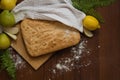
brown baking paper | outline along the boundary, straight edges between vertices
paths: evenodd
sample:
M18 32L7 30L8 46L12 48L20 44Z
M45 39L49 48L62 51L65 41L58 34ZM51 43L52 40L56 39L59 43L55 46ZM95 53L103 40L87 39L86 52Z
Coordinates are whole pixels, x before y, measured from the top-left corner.
M26 50L26 48L23 41L21 32L19 32L18 36L16 37L18 37L16 41L12 41L11 45L18 53L19 54L29 63L32 67L36 70L44 63L53 55L51 54L49 54L37 57L31 57Z

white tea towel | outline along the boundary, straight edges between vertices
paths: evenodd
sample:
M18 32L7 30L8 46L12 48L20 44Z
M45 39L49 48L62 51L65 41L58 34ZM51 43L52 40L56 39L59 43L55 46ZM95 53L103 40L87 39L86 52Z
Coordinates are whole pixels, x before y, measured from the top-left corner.
M15 16L16 22L18 22L24 19L25 18L38 19L47 20L58 21L67 25L73 27L77 29L81 32L83 32L83 28L82 21L85 16L86 15L82 12L76 9L72 6L72 4L71 0L25 0L23 1L16 6L12 11Z

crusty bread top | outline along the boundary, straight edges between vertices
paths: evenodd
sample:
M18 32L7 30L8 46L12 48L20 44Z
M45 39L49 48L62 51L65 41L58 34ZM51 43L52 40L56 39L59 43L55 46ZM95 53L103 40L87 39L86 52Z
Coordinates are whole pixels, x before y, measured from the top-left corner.
M76 44L80 41L80 35L79 31L78 31L75 29L67 26L59 22L55 21L40 20L36 20L26 19L22 21L21 25L21 29L23 37L27 50L30 55L34 57L49 53L59 50L72 46Z

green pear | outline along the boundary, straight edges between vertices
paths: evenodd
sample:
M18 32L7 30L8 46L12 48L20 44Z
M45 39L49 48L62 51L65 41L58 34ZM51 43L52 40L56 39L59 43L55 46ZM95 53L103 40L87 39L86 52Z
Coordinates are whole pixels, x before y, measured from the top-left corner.
M0 17L0 25L2 25L4 27L10 27L14 25L15 23L15 19L13 14L7 10L3 10L5 11L1 12Z
M10 46L11 42L8 36L4 33L0 33L0 49L5 49L9 47Z

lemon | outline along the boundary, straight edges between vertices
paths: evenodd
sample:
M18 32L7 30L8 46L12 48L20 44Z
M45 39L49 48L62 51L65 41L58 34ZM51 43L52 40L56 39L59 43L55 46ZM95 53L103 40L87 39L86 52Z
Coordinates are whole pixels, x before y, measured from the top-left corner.
M83 26L87 29L91 31L95 30L99 28L100 28L99 22L95 17L88 15L83 19Z
M18 37L14 34L12 34L8 32L4 31L6 34L14 40L18 39L16 38Z
M88 37L93 37L94 36L92 32L84 28L83 30L85 35Z
M4 33L0 33L0 49L5 49L9 47L11 42L10 41L9 37L5 34Z
M3 9L8 10L12 10L16 5L17 0L1 0L0 4L0 8Z
M4 31L9 33L12 34L17 34L20 30L19 25L17 25L13 27L3 27L3 29Z
M14 25L15 24L15 20L14 15L7 10L4 10L0 15L0 24L4 27L10 27Z

